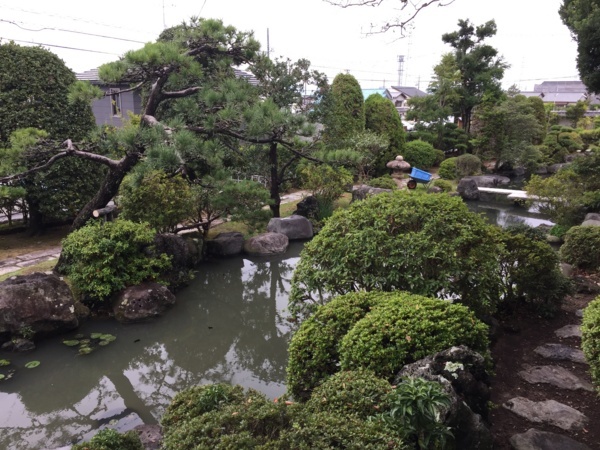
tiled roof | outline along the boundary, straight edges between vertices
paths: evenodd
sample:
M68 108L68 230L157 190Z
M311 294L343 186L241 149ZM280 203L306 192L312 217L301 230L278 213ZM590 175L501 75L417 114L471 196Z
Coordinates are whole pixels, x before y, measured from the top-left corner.
M543 93L552 92L587 92L586 86L580 81L545 81L540 84L534 85L534 92L545 92Z
M392 86L392 89L397 91L400 93L402 93L409 98L416 97L422 97L427 95L427 93L422 91L415 87L396 86Z

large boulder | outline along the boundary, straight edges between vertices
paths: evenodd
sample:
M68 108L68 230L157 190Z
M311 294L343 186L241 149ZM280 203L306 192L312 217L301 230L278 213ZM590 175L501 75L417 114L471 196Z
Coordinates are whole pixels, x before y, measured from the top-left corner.
M271 255L284 253L286 251L289 244L289 240L287 236L283 234L271 232L267 232L253 237L247 240L244 244L244 249L246 253L253 255Z
M28 339L63 333L78 327L79 323L75 311L75 302L71 290L63 280L54 274L36 273L33 274L13 277L0 283L0 343L6 342L13 337L24 337Z
M162 278L168 283L171 290L174 290L188 283L191 278L190 271L198 265L202 259L202 246L201 241L173 234L156 234L154 241L154 251L156 255L167 254L171 259L171 268L167 273L162 274Z
M287 236L289 240L296 240L311 239L313 236L313 228L311 222L306 217L299 215L294 215L284 218L272 218L267 225L267 231L270 232L283 234Z
M295 212L292 214L303 216L307 218L314 218L318 217L319 208L318 201L316 197L311 195L304 198L299 202L297 203Z
M471 176L465 177L461 180L473 180L478 187L501 188L508 186L510 183L510 178L505 176L499 175L492 174L488 175Z
M352 202L366 199L368 196L381 194L382 193L388 193L393 191L389 189L377 188L366 185L361 185L353 187L352 192Z
M145 321L151 318L159 316L175 303L175 296L163 285L153 282L145 282L141 284L129 287L120 292L117 297L113 306L113 311L116 319L121 322L129 323Z
M238 232L224 232L218 234L215 238L206 241L206 250L208 255L223 257L237 255L242 253L244 244L244 237L242 233Z
M493 438L483 419L487 418L488 412L488 402L490 398L489 379L484 358L477 353L464 346L456 346L403 367L394 380L394 384L400 384L404 377L419 377L431 381L438 382L450 396L451 403L447 410L442 413L444 423L454 429L455 448L464 450L477 449L493 449Z
M472 179L468 178L464 178L459 181L457 188L457 191L462 198L466 200L479 200L480 195L478 187L476 181Z

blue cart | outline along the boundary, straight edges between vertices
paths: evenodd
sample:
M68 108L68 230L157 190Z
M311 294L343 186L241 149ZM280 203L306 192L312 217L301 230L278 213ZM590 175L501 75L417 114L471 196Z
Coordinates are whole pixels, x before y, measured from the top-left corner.
M417 183L429 184L431 182L432 176L431 174L425 171L413 167L410 174L410 178L407 184L408 189L414 189L417 187Z

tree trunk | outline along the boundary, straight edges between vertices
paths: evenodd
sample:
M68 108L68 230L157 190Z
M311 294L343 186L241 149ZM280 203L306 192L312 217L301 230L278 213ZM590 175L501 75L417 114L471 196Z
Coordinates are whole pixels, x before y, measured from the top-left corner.
M269 152L270 176L270 197L273 203L269 206L272 212L274 218L280 218L280 208L281 200L279 190L278 162L277 143L270 143Z
M29 206L29 215L27 225L27 236L36 236L42 234L44 230L43 219L43 215L40 210L40 206L38 201L28 197L27 202Z

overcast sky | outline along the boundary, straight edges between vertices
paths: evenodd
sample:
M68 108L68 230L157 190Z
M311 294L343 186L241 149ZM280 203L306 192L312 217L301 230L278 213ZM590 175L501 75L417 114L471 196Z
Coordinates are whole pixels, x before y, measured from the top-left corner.
M506 89L514 83L520 90L532 90L534 84L547 80L577 80L576 45L557 14L562 0L456 0L447 7L429 6L414 19L412 31L404 39L392 31L382 35L367 35L370 26L400 15L398 0L385 0L380 7L356 7L343 9L319 0L104 0L95 3L70 0L0 0L0 37L2 41L13 40L22 45L41 43L60 56L72 70L81 72L114 60L128 50L135 49L156 38L163 28L175 25L194 15L210 18L219 18L242 31L253 31L266 52L268 35L272 57L307 58L314 68L326 73L332 79L337 73L348 72L356 77L363 88L387 87L394 85L416 86L425 91L431 78L433 66L439 62L442 54L452 49L440 40L443 33L456 31L458 19L470 19L476 26L494 18L499 32L489 43L497 48L511 68L506 72L503 85ZM401 77L398 60L400 54L405 60ZM419 4L423 0L408 0ZM102 36L88 36L83 32Z

